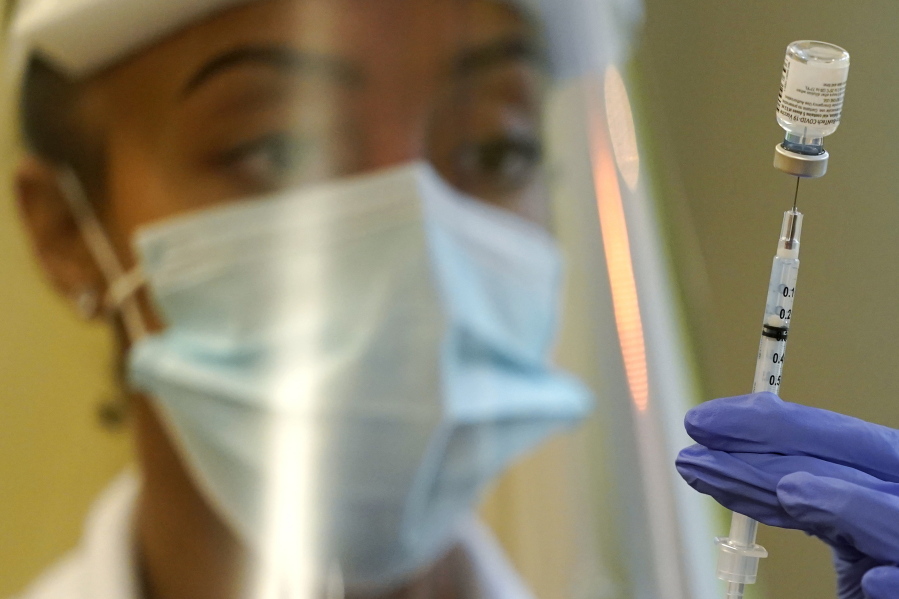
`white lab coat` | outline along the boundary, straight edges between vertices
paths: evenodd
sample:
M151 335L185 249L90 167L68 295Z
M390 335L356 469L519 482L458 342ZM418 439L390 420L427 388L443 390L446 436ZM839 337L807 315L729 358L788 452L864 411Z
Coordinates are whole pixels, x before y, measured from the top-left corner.
M80 545L37 579L18 599L140 599L135 573L134 544L131 524L133 511L139 487L139 478L129 471L121 475L104 491L92 507ZM458 542L469 555L474 566L474 575L483 599L534 599L503 553L486 527L472 519L458 529Z

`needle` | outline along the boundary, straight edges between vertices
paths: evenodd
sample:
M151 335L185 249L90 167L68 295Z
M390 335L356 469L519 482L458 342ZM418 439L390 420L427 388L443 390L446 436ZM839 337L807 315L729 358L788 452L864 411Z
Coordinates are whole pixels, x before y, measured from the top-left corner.
M797 208L797 202L798 198L799 186L801 179L802 178L798 177L797 176L796 185L794 196L794 201L792 211L795 212Z

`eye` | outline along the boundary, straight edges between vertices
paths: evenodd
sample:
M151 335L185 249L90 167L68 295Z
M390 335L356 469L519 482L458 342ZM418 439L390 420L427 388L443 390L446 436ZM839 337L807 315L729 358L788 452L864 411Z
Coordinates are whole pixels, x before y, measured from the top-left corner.
M490 198L518 191L524 188L532 181L540 166L542 159L542 147L538 138L523 136L507 136L465 145L457 152L455 170L459 181L466 190L481 197Z
M245 190L259 192L274 191L288 186L305 182L317 177L321 150L313 140L284 133L273 133L227 151L222 157L220 162L230 176L234 177Z

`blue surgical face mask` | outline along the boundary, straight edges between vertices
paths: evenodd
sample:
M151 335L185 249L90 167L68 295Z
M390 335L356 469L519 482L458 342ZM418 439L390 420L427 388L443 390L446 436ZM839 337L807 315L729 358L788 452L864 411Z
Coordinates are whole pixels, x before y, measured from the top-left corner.
M349 587L387 588L406 579L448 550L457 521L471 513L486 485L516 458L552 434L580 420L590 408L585 387L553 367L549 358L557 324L561 269L556 245L542 229L514 215L463 196L445 183L426 163L415 163L387 171L210 210L162 222L138 232L135 244L143 276L167 329L136 341L130 355L130 377L135 387L151 396L201 490L219 513L278 575L310 579L336 567Z

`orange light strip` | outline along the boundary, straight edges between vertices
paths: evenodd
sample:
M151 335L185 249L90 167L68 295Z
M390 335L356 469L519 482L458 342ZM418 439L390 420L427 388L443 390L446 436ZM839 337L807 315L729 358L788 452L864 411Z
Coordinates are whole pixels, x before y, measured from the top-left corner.
M640 411L645 411L648 405L649 385L644 335L622 196L614 159L605 141L605 135L597 128L605 126L601 119L595 119L591 133L591 144L593 152L593 176L603 243L608 270L616 325L628 384L635 407Z

